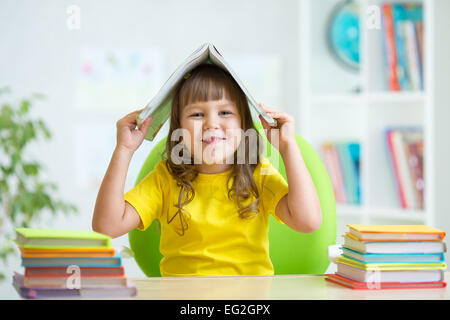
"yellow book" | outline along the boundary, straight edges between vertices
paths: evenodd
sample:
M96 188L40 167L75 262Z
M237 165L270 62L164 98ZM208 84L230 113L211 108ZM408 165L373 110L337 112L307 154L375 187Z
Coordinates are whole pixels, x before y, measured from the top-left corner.
M350 234L359 241L440 241L444 240L446 234L444 231L424 225L364 225L348 224Z
M116 255L115 249L111 247L105 248L100 247L98 248L78 248L56 249L42 249L36 248L28 249L20 247L19 248L23 257L28 258L44 258L67 257L112 257Z
M446 263L364 263L345 257L339 257L335 260L339 263L355 267L360 269L374 271L381 271L410 270L446 270Z

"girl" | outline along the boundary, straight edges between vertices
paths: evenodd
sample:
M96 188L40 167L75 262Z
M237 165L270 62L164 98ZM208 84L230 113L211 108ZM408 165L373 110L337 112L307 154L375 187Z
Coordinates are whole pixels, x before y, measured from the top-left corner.
M245 95L229 73L213 65L201 65L188 74L175 90L170 121L170 127L163 159L138 185L124 195L124 187L127 171L132 155L141 144L152 119L148 119L136 130L136 116L141 110L131 113L117 122L117 144L97 197L92 224L94 230L117 238L135 228L145 230L155 219L159 220L161 227L160 251L164 256L160 264L161 276L273 275L274 271L269 255L268 232L269 214L273 214L278 221L299 232L306 233L315 231L321 224L322 219L318 196L295 140L294 120L290 115L260 105L269 115L278 121L278 127L273 128L260 116L261 121L269 142L278 148L286 168L287 182L262 154L260 136L256 135L256 143L247 132L256 132Z

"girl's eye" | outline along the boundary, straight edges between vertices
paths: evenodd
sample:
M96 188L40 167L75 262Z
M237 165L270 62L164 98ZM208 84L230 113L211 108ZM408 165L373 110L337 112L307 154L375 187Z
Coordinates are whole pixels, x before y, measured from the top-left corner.
M196 117L200 115L204 115L201 113L195 113L190 116L192 117ZM227 115L232 113L228 111L222 111L219 113Z

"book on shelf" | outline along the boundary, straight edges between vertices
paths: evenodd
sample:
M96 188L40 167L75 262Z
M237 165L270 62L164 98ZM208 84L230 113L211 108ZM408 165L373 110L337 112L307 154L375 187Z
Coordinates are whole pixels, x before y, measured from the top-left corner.
M77 230L16 228L16 243L19 247L21 254L22 265L25 269L24 273L16 272L13 278L13 285L21 297L38 299L45 298L101 297L127 297L136 295L137 289L126 277L120 253L111 246L111 237L91 231Z
M385 134L390 163L392 168L394 181L396 185L400 204L403 209L424 209L425 204L424 202L423 147L423 130L420 128L386 128Z
M321 154L332 184L336 200L339 204L353 204L357 205L361 203L360 172L360 144L356 142L325 142L321 144Z
M345 233L341 256L337 257L333 262L337 264L337 272L333 274L326 274L326 281L353 289L393 289L408 288L412 289L423 288L441 288L445 287L444 271L447 267L444 256L446 250L444 241L445 233L441 230L423 225L347 225L350 229Z
M384 35L383 44L386 59L387 79L387 87L392 91L418 91L423 90L423 9L421 4L409 3L386 3L382 5L382 11Z

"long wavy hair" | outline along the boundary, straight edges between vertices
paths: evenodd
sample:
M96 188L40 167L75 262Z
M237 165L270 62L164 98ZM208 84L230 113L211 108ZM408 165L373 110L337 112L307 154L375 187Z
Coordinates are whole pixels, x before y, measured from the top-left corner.
M234 155L233 168L227 179L228 198L236 203L240 219L252 219L258 215L259 193L253 175L255 169L261 158L263 151L262 138L254 126L246 96L234 79L228 72L216 66L209 64L204 64L197 67L184 77L180 84L176 87L173 98L170 121L170 127L166 144L162 157L169 172L177 182L177 185L180 189L178 200L176 213L171 216L167 214L167 223L169 224L177 218L180 222L179 226L174 226L175 231L182 236L188 228L188 223L191 215L183 208L195 198L193 183L198 175L198 171L195 166L193 155L185 148L181 151L183 160L190 157L190 161L183 161L178 164L171 160L172 151L180 142L171 140L173 131L181 128L181 121L180 117L182 108L191 103L215 100L220 100L225 97L235 103L241 118L241 128L244 133L251 128L256 132L256 155L255 146L249 147L251 140L248 135L244 135ZM256 199L248 205L244 205L250 201L252 196ZM248 161L251 156L252 161Z

